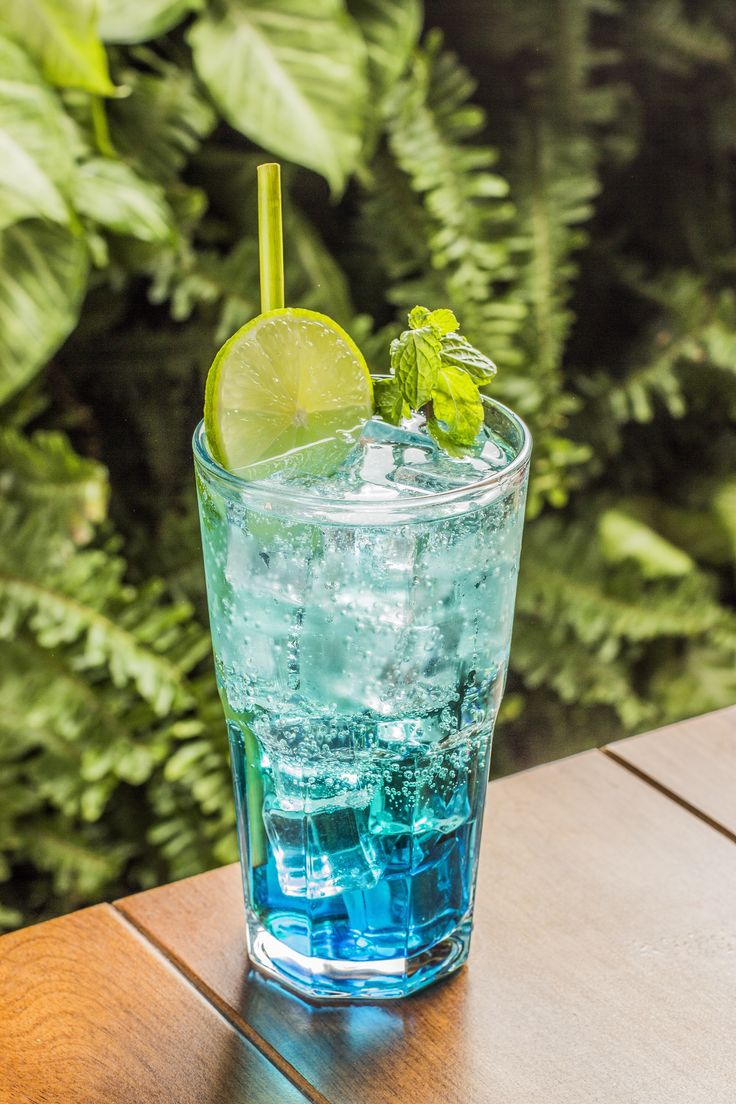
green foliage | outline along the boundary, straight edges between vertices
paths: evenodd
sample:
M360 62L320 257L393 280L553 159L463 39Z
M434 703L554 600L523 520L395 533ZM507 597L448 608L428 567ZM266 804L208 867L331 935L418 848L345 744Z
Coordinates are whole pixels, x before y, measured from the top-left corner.
M9 1L0 10L0 878L0 923L8 926L230 860L235 852L224 726L210 665L190 449L206 371L218 342L258 311L254 167L263 158L283 157L289 301L332 314L355 335L376 374L389 372L388 343L414 302L453 309L472 345L463 345L445 315L438 340L444 363L482 383L493 373L471 350L490 354L501 368L492 390L529 420L536 443L509 684L496 742L496 769L506 770L727 703L736 695L736 296L734 292L736 89L732 75L736 22L723 0L638 2L634 0L459 0L452 6L408 0L217 0ZM377 401L391 419L406 411L393 378L377 387ZM452 385L444 391L443 423L452 423Z
M0 233L0 401L9 398L29 382L47 359L68 335L76 323L83 296L88 270L88 257L83 240L65 229L37 220L17 222Z
M426 417L428 430L439 444L455 456L474 443L483 425L483 407L478 385L488 383L496 373L495 365L458 332L460 322L450 308L430 309L417 305L408 313L408 328L390 343L391 378L378 381L377 410L387 421L398 425L406 410L420 412Z
M94 534L94 527L106 518L109 489L106 469L96 462L81 457L74 451L65 435L59 432L38 430L33 435L26 435L12 425L0 429L0 485L4 495L16 501L26 510L40 508L44 517L51 519L53 529L67 532L76 545L88 544Z
M442 363L439 372L433 398L433 405L435 417L442 425L454 445L461 447L471 445L475 440L483 425L483 406L477 387L469 374L453 365Z
M128 0L103 0L99 5L98 33L105 43L116 43L135 44L163 35L183 20L189 12L202 10L205 0L149 0L144 4L132 2Z
M256 142L283 157L322 172L335 192L342 191L348 174L355 169L359 157L368 97L366 43L339 0L273 0L267 5L244 5L235 0L227 0L217 8L202 14L189 33L196 70L228 122Z
M23 51L7 38L0 38L0 149L3 155L0 164L0 229L26 218L40 217L65 225L69 224L69 211L58 185L68 179L73 171L73 160L69 145L71 129L58 98L45 84L40 75Z
M102 158L91 158L80 167L75 183L75 205L78 213L97 223L104 228L117 233L130 235L142 241L153 242L164 242L171 238L173 231L170 214L162 188L158 184L142 180L124 163Z
M380 98L386 94L403 74L420 35L423 13L420 0L406 0L400 4L390 0L349 0L348 11L357 21L365 39L369 75L372 81L374 93Z
M403 394L412 409L418 410L429 402L437 385L441 361L441 335L435 327L428 325L407 330L391 343L391 366Z
M10 37L15 38L39 64L45 77L51 84L61 88L80 88L90 93L105 96L114 93L114 88L110 80L105 52L99 37L97 22L97 6L94 0L33 0L32 4L24 0L10 0L3 9L2 22Z
M422 279L401 281L390 290L389 299L406 308L413 302L449 303L463 318L465 328L476 343L494 351L498 358L513 358L511 336L517 331L525 310L505 293L507 283L514 276L511 230L514 208L508 201L509 183L498 173L488 171L499 159L496 151L472 142L484 124L483 112L468 103L475 84L450 54L441 53L441 38L434 34L415 56L411 68L387 98L384 109L387 145L398 169L404 174L403 195L397 186L396 173L379 161L365 220L372 241L380 232L379 255L381 267L402 274L402 265L390 259L395 249L393 231L396 221L405 219L405 207L414 207L414 216L405 224L417 226L408 277L421 267ZM394 215L381 234L381 206L394 205Z

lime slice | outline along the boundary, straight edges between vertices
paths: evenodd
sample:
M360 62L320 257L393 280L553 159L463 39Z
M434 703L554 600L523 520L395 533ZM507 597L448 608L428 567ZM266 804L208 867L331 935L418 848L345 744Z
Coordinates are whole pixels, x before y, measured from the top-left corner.
M208 373L205 402L205 429L210 450L219 464L245 479L264 478L278 471L319 475L331 475L354 445L365 422L373 413L372 381L364 358L348 334L327 316L306 309L282 308L259 315L234 334L220 349Z

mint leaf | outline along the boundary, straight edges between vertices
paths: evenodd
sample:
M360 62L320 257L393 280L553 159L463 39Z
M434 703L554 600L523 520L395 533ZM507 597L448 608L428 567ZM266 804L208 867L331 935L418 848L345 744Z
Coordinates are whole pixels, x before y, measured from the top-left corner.
M426 324L433 326L443 334L449 334L459 329L459 322L453 311L447 308L442 308L430 312L426 321Z
M410 329L417 329L421 328L427 324L427 320L431 313L427 307L417 305L409 312L408 319L408 324Z
M398 424L413 411L421 411L427 419L427 430L438 444L451 455L462 455L475 440L483 425L484 411L479 387L489 382L496 374L496 365L457 331L460 325L453 311L447 308L432 310L417 304L408 315L408 328L390 346L392 377L375 382L375 400L377 413L388 423Z
M436 385L441 364L441 336L432 326L425 326L420 328L404 331L399 338L394 340L390 345L391 364L404 398L412 409L418 410L428 402Z
M374 397L376 412L387 422L394 425L398 425L402 418L410 416L410 409L403 397L402 391L396 378L393 377L374 381Z
M461 335L456 333L446 333L442 338L442 360L443 364L461 369L468 373L477 385L488 383L495 375L497 370L495 364Z
M483 424L484 417L482 401L476 385L468 373L460 368L443 364L438 374L436 385L432 398L434 416L443 423L452 442L458 445L469 445L473 443Z
M425 425L430 435L440 447L449 455L455 457L462 457L467 456L467 447L456 444L451 434L440 426L436 419L429 419Z
M409 314L408 321L410 329L418 329L430 325L442 334L448 334L459 329L459 323L453 311L446 308L430 311L425 306L415 306Z

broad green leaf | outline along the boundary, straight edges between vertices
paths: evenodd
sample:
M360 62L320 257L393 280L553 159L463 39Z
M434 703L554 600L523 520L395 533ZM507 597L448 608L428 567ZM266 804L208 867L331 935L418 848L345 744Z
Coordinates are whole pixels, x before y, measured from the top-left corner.
M279 0L257 5L227 0L221 6L202 15L188 33L197 72L228 122L262 147L322 174L337 194L357 164L361 148L368 97L365 47L361 34L338 0Z
M74 203L77 211L115 232L132 236L147 242L160 242L169 240L173 232L170 212L161 187L140 177L122 162L99 158L88 161L80 167L74 186Z
M402 418L410 416L410 408L404 399L396 377L374 380L374 398L376 413L391 424L398 425Z
M348 0L348 11L358 22L366 41L370 76L379 93L386 91L403 75L413 50L417 43L421 29L423 12L420 0Z
M112 95L115 90L110 80L105 52L97 33L97 14L95 0L10 0L6 0L1 17L9 36L24 46L39 65L44 75L51 84L65 88L79 88L98 95Z
M495 364L484 354L477 349L464 337L456 333L445 333L442 339L442 357L443 363L463 370L468 373L477 385L488 383L495 375L497 371Z
M466 372L453 366L443 364L439 372L432 398L435 417L446 426L447 433L456 445L472 445L483 424L483 408L481 399L476 385Z
M404 397L412 409L418 410L428 402L436 385L441 363L441 338L433 327L428 326L423 328L404 331L400 337L391 343L391 365L402 391Z
M38 72L21 49L12 42L0 37L0 229L24 218L40 217L61 223L68 223L69 212L58 185L66 183L73 168L71 124L53 92L46 86Z
M86 284L88 262L86 249L82 239L59 227L32 220L5 229L0 236L0 402L4 401L26 384L43 366L75 326Z
M410 329L419 329L426 325L431 312L426 307L417 305L408 313L408 324Z
M99 20L98 33L103 41L111 43L139 43L163 35L179 23L192 11L201 11L205 0L101 0L99 7Z
M643 522L616 509L608 509L601 515L598 526L602 554L609 563L617 563L633 559L639 566L645 578L651 579L687 576L695 567L695 563L688 554L667 540Z

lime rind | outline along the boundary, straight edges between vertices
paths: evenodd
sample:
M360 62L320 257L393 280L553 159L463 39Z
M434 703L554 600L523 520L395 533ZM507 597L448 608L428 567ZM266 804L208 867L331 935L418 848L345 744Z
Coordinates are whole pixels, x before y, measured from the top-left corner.
M364 422L373 414L373 386L365 359L353 340L336 322L321 313L300 308L282 308L256 316L227 340L217 354L208 374L205 397L205 428L210 452L219 464L244 479L264 478L276 472L327 475L334 471L354 445ZM276 328L268 323L282 320L292 325Z

